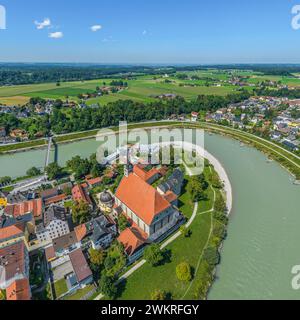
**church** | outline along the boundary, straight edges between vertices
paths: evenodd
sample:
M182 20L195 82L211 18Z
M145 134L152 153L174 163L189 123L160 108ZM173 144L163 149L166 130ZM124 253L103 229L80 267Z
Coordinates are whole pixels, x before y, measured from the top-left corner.
M184 218L170 200L170 195L166 196L161 194L141 176L140 171L143 170L141 167L137 168L133 167L132 169L126 169L124 178L122 180L115 194L115 206L120 209L121 208L124 215L134 224L135 228L140 229L142 233L147 235L147 241L157 241L177 225Z

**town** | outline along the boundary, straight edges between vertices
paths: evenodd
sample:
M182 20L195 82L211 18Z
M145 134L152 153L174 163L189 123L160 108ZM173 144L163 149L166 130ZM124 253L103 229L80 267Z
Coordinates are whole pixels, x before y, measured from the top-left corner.
M0 287L2 295L8 300L51 299L78 298L86 300L98 293L96 281L100 265L104 264L107 277L114 277L143 256L144 249L152 244L159 243L177 230L185 222L185 218L178 208L178 199L182 191L184 180L184 169L174 165L154 166L145 163L147 158L133 156L134 151L131 147L129 156L130 162L126 165L117 165L114 161L102 167L95 162L95 155L88 160L76 157L68 162L67 166L73 174L65 176L60 182L57 172L52 179L36 188L28 186L19 191L1 192L0 202L1 206L0 219ZM80 172L80 166L91 167L90 172ZM95 176L95 166L99 170Z

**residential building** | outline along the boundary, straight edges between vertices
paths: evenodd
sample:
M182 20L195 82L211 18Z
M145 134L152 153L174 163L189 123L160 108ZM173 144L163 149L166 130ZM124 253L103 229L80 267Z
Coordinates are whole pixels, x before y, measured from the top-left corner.
M92 202L88 192L85 187L79 184L74 187L73 186L72 192L72 196L74 201L77 202L81 202L81 201L86 203L92 206Z
M17 300L20 301L31 300L31 291L29 281L29 280L25 278L18 280L14 281L11 285L7 287L6 292L6 299L9 301Z
M55 206L57 205L51 205L47 211L45 211L44 216L43 223L36 227L36 236L40 242L50 241L54 239L58 238L71 232L70 231L65 207Z
M197 112L192 112L191 115L191 121L196 122L198 119L199 113Z
M21 203L17 203L12 205L8 205L5 209L4 211L6 215L8 215L12 216L16 218L23 215L30 213L32 213L34 218L37 220L41 220L42 219L43 205L41 197L40 199L35 199L28 201L26 201Z
M18 242L2 248L0 248L0 289L4 290L5 289L9 288L9 294L12 294L14 289L14 282L25 279L29 280L29 256L28 251L23 241ZM17 282L16 287L18 284L18 291L21 285L25 284ZM22 288L26 290L26 286ZM28 296L31 294L27 292Z
M58 196L58 189L56 188L50 188L52 189L48 189L41 192L41 197L44 202L46 200L53 197Z
M106 215L102 215L94 219L90 222L86 224L88 229L88 234L89 232L91 233L89 237L91 242L92 248L95 249L106 249L112 242L117 234L117 229L116 225L110 218L105 216Z
M84 286L89 284L93 282L93 277L92 272L89 267L87 262L81 249L79 249L72 251L69 255L70 261L71 261L75 276L77 285ZM72 277L68 274L68 278Z
M65 194L59 194L59 195L49 198L48 198L44 201L45 207L46 207L50 206L54 204L59 205L63 205L66 200L68 199L68 196Z
M80 243L77 239L76 233L73 231L69 233L58 238L52 240L52 243L56 256L62 256L69 253L74 250L80 248Z
M29 235L34 233L35 226L35 222L31 214L28 214L17 218L2 216L0 218L0 248L16 243L22 240L28 248Z

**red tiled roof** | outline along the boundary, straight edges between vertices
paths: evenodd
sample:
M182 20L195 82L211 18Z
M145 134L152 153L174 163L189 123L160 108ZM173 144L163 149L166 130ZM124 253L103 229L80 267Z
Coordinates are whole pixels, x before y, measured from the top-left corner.
M100 177L96 177L98 178L90 179L86 180L88 184L92 186L98 184L102 182L102 178Z
M86 279L92 275L92 273L83 254L81 249L77 249L70 253L69 256L77 279L79 283L80 282Z
M53 245L50 246L46 248L45 249L45 253L47 261L51 261L52 259L56 258L55 250L54 249Z
M43 207L42 203L42 199L40 198L41 199L36 199L16 204L10 205L5 208L5 213L6 213L15 217L16 218L19 216L21 216L31 212L35 218L41 217L42 215L42 207Z
M85 191L81 185L76 185L72 190L72 192L73 200L78 202L83 201L87 203L91 204L91 200L89 196Z
M142 179L147 182L150 179L159 173L157 169L153 168L151 170L147 171L143 169L143 166L139 165L135 165L133 169L133 172Z
M141 246L145 244L147 237L147 235L141 230L137 227L132 227L124 230L120 235L117 240L122 244L124 245L127 255L133 255Z
M174 193L171 191L167 191L167 192L163 197L170 203L171 203L179 198L178 197L178 196Z
M87 229L85 224L81 224L83 225L80 225L74 228L74 231L76 235L78 241L80 241L85 237L87 233Z
M49 198L46 200L45 201L45 205L48 206L51 204L57 203L62 201L66 199L67 197L67 195L66 194L63 194Z
M28 279L20 279L22 280L17 280L12 283L6 290L6 294L7 300L30 300L31 298L30 288L29 281Z
M52 189L48 189L41 192L41 195L42 199L45 199L53 197L57 195L58 195L58 191L57 188L50 188Z
M18 236L22 236L25 230L24 224L20 224L22 225L13 225L8 227L2 228L0 230L0 241L3 240L11 238Z
M20 242L7 246L3 248L0 248L0 264L4 269L4 274L5 278L4 280L8 281L12 279L17 275L19 276L23 274L24 276L25 274L25 245L23 241L20 241Z
M128 177L124 177L121 182L118 188L116 193L116 197L137 215L141 219L148 225L150 225L155 217L157 215L165 210L170 207L170 203L161 196L155 189L140 178L134 174L130 174Z

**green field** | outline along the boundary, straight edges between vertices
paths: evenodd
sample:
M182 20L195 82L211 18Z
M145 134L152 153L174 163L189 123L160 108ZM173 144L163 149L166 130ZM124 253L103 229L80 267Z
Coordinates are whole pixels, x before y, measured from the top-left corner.
M179 95L189 100L195 98L199 95L204 94L208 94L225 95L235 91L237 88L226 84L220 87L206 86L204 80L190 81L182 81L174 77L167 78L172 83L166 83L164 78L156 76L142 76L134 80L128 80L128 88L118 93L111 94L98 97L87 100L87 104L91 105L95 103L106 104L113 101L131 99L140 102L148 102L155 101L155 96L163 94L174 94ZM102 87L104 81L108 86L112 79L99 79L99 80L67 82L63 82L58 86L54 83L0 87L0 103L5 104L14 104L21 105L25 103L32 97L39 97L47 99L57 99L78 101L77 95L91 93L95 92L97 86ZM224 78L225 76L218 72L219 77ZM209 77L209 71L204 74ZM190 86L195 84L197 87Z

